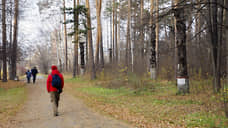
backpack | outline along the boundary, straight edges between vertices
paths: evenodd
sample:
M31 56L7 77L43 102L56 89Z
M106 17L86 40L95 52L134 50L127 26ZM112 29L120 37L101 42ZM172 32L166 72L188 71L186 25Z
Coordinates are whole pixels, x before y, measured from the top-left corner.
M27 77L31 77L32 73L31 75L31 72L26 72Z
M59 76L60 75L54 74L56 75L52 75L52 86L57 89L60 90L62 89L61 82L62 84L61 79Z

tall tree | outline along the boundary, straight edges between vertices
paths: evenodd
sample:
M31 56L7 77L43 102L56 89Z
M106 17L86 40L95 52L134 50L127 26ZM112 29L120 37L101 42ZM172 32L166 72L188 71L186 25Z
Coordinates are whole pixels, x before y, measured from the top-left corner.
M2 81L5 82L7 82L7 61L6 46L7 45L6 38L6 0L2 0L2 52L3 68L3 77Z
M140 50L139 49L140 54L139 52L140 56L140 58L143 58L144 48L144 20L143 22L144 14L144 0L140 0L141 4L140 5L141 10L140 8L141 15L140 13L140 27L141 25L140 30L140 42L139 46Z
M14 0L14 4L15 2L14 7L15 5L14 10L15 14L14 15L14 25L13 29L14 27L13 32L13 41L12 52L13 50L12 55L12 60L11 65L12 63L11 69L12 67L11 72L12 70L12 76L11 80L15 78L16 78L16 71L17 55L17 46L18 30L18 22L19 8L18 9L19 5L19 1L18 0Z
M100 48L100 52L101 60L100 58L101 68L104 68L104 57L103 44L103 40L102 29L102 25L101 27L101 35L100 33L101 39Z
M224 35L223 35L226 46L225 46L228 50L228 10L226 9L224 9L224 24L225 28ZM227 96L228 98L228 92L226 91L224 98L225 98L224 102L225 110L226 117L228 117L228 101ZM226 69L227 67L226 72L228 72L228 56L226 56L226 65L227 63L226 67ZM225 3L224 4L227 9L228 7L228 0L225 0ZM227 76L226 80L227 78L227 84L228 82L228 76ZM226 90L228 87L226 86L225 86ZM226 55L228 52L228 51L226 51Z
M156 28L155 33L156 31L156 49L155 47L156 53L156 64L157 64L156 68L158 68L159 64L158 66L159 62L159 0L156 0Z
M151 32L150 37L150 48L151 46L150 54L150 67L151 79L156 79L156 43L155 36L156 38L155 31L155 24L153 12L154 10L154 0L150 0L150 34Z
M89 0L86 0L86 8L88 9L87 12L87 20L88 34L87 33L88 39L89 55L89 61L88 59L89 63L88 61L89 65L89 70L88 70L91 75L90 75L92 80L96 78L96 73L94 61L93 45L92 40L91 20L90 11L90 7Z
M77 74L78 76L79 71L78 64L78 53L79 37L79 24L78 26L79 22L78 24L79 20L79 14L77 10L77 8L79 4L79 0L77 0L77 4L76 6L76 1L74 0L74 21L75 19L74 24L75 29L74 38L74 59L73 64L74 62L73 67L73 77L75 78Z
M64 15L63 13L64 17L64 35L65 49L65 70L68 71L68 51L67 36L67 31L66 16L66 9L65 0L63 0L63 7Z
M113 60L113 49L112 45L113 39L113 35L112 32L113 34L112 29L113 29L112 26L112 21L113 23L112 18L112 13L110 10L110 42L109 55L109 59L111 64ZM112 7L112 3L110 0L110 7Z
M182 0L175 0L175 10L174 14L175 18L175 42L177 49L177 69L176 68L177 76L177 86L179 95L181 93L186 94L184 93L189 93L189 84L188 75L187 64L186 47L186 26L185 22L186 22L184 10L185 1L184 3Z
M127 40L126 45L126 52L125 56L126 66L128 67L130 62L129 61L130 51L129 47L131 42L130 39L131 41L130 37L131 37L130 31L131 21L131 0L128 0L128 12L127 27L127 37L126 42Z
M113 0L112 3L112 55L113 53L112 57L113 55L113 59L115 62L115 12L116 14L115 9L115 0Z
M101 36L102 38L101 33L101 19L100 15L101 17L101 12L102 0L96 0L96 10L97 24L97 34L96 47L95 62L97 67L99 64L99 49L100 51L99 47L100 49L101 39L102 41Z
M210 43L212 47L212 53L213 77L214 81L213 79L214 92L219 92L221 88L220 71L220 53L220 47L218 39L218 20L217 15L218 17L218 11L217 0L208 0L209 5L208 8L208 20L209 31L211 39L210 38Z
M118 15L117 17L118 13L117 11L118 5L119 4L115 2L114 8L115 10L115 62L118 63L118 50L117 37L118 37L117 32L118 32L117 27L118 23L117 22L118 20L117 19Z
M12 70L11 70L13 65L11 63L13 58L12 53L13 55L12 48L12 39L13 41L12 36L13 34L12 31L13 24L12 26L13 18L13 4L12 0L10 0L10 7L9 14L10 12L9 24L9 28L10 26L9 31L9 45L8 43L9 47L8 50L9 54L8 65L11 67L8 69L9 75L9 79L12 79L10 80L14 79Z

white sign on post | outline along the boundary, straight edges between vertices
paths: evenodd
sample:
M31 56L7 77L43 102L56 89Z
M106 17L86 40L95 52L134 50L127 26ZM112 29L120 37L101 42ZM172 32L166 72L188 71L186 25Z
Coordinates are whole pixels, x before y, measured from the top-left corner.
M186 81L186 79L184 78L177 78L177 85L185 85Z

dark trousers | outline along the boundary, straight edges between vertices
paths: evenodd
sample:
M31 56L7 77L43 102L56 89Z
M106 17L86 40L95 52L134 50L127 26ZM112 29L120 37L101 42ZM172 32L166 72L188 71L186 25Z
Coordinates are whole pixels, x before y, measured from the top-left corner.
M33 75L33 83L35 83L36 79L36 75Z
M27 77L27 83L30 83L30 78L32 77Z
M51 101L53 108L54 115L58 114L58 108L60 96L61 95L57 92L50 92L51 100Z

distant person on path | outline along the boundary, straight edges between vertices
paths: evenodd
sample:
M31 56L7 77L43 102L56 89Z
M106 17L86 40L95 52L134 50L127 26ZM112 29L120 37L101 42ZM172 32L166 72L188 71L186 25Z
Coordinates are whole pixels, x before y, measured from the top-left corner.
M30 83L30 79L32 75L33 74L29 71L31 70L27 70L26 74L25 72L27 79L27 83Z
M31 72L33 77L33 83L35 83L36 79L36 74L37 76L38 71L35 66L32 70L31 68Z
M51 68L52 70L51 74L48 76L47 81L47 89L48 93L50 93L51 102L53 106L53 108L54 116L58 116L58 108L60 96L60 94L62 91L62 89L64 85L64 79L62 74L58 71L57 66L53 65Z

